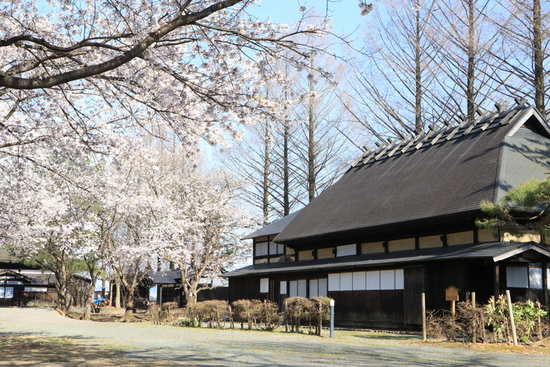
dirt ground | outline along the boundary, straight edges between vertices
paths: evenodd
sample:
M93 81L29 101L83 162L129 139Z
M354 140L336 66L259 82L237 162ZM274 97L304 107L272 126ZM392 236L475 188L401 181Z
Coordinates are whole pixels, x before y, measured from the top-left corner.
M118 316L105 314L94 316L97 321L83 321L61 316L55 311L44 309L28 309L10 308L0 310L0 366L170 366L175 365L198 366L343 366L506 366L513 367L550 365L550 343L536 346L508 347L485 345L468 345L422 342L418 335L397 334L357 331L336 331L334 338L313 336L305 334L291 334L277 331L273 332L184 328L167 325L154 325L147 320L147 315L136 315L142 322L130 323L115 322Z

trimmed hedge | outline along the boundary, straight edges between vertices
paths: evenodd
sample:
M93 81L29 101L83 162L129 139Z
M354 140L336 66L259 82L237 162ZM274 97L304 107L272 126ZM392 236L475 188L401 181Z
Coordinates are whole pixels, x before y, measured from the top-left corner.
M322 327L322 323L329 320L330 314L330 310L329 306L330 302L330 298L326 297L315 297L314 299L310 299L302 297L293 297L285 299L285 314L287 331L294 332L300 332L300 325L307 325L310 333L317 335L321 335Z
M329 305L330 299L325 297L317 297L312 300L301 297L293 297L285 299L285 311L281 312L277 304L268 300L248 299L237 300L230 305L225 301L214 300L199 302L186 308L185 317L179 318L177 324L181 326L201 327L205 325L212 328L224 328L228 322L230 327L234 329L235 323L239 323L242 330L246 325L249 330L256 329L270 331L274 330L280 326L283 321L286 326L286 330L292 332L300 332L300 325L308 326L310 334L321 335L322 323L329 319Z

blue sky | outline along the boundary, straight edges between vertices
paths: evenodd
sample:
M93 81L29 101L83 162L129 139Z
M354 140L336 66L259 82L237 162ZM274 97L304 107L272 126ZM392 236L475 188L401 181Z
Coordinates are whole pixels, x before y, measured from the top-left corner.
M299 10L300 6L304 6L309 10L314 8L316 13L320 15L327 15L332 18L332 22L334 26L334 33L341 35L347 35L353 32L353 38L360 37L363 28L365 24L365 17L360 15L360 9L358 5L358 0L263 0L259 5L255 5L249 8L248 12L256 16L261 19L265 19L270 15L273 22L291 24L300 19L301 14Z

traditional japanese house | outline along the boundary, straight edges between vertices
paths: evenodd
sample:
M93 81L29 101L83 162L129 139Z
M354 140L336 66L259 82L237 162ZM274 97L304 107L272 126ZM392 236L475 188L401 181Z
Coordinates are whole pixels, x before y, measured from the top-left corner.
M53 305L56 299L55 284L55 277L51 272L34 269L23 264L15 261L10 257L7 251L0 249L0 307L22 306L33 305Z
M148 274L147 284L148 292L148 296L147 298L149 302L154 302L160 305L167 302L176 302L178 306L182 305L184 296L181 287L181 276L179 270L169 270L165 271L150 271Z
M181 274L179 270L149 271L146 279L140 289L140 294L146 294L147 301L156 303L159 305L175 302L180 307L185 306L186 302L185 296L181 284ZM200 285L201 290L197 295L197 301L214 300L228 300L228 287L221 284L213 284L211 280L205 280Z
M30 267L12 258L7 251L0 249L0 307L25 306L55 306L58 297L55 284L56 280L54 273L51 271ZM71 286L69 292L72 304L78 306L83 306L87 301L87 288L90 283L90 279L75 274L72 278Z
M394 141L364 154L339 180L300 211L273 223L249 235L253 242L253 264L226 274L229 279L230 300L261 298L281 303L286 297L299 296L309 297L328 296L335 300L336 324L378 327L414 327L421 323L421 294L425 292L427 309L450 308L445 298L445 289L457 290L459 299L464 301L468 293L475 292L479 303L510 290L514 301L537 300L548 306L550 285L548 264L550 251L540 236L531 233L520 238L490 229L478 229L475 220L484 216L479 204L484 200L498 201L506 191L532 178L544 179L550 171L550 129L537 110L521 103L514 109L480 115L478 119Z

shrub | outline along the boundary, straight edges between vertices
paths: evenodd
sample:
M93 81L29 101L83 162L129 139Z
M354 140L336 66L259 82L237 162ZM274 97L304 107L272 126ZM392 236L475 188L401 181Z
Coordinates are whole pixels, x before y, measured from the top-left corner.
M224 328L224 323L229 317L229 307L227 302L222 300L208 300L196 304L199 308L199 312L201 315L200 320L207 323L210 328L214 328L215 327L220 328Z
M485 307L485 312L487 319L487 324L491 327L494 334L494 341L498 341L499 338L503 338L507 340L511 340L512 336L509 320L509 315L507 301L505 295L500 295L496 301L492 296L489 301L489 302Z
M548 329L548 322L544 319L547 315L547 311L543 310L539 302L525 301L527 302L517 302L512 304L512 311L518 339L524 342L529 342L534 335L541 339ZM509 316L508 304L505 296L501 295L495 302L493 296L485 308L485 312L487 316L488 324L492 328L496 338L505 338L509 343L512 339L511 322Z
M187 319L196 321L196 326L194 321L192 325L188 325L191 326L200 327L202 323L203 317L204 319L204 314L202 310L202 306L200 303L196 303L191 305L187 305L185 308L185 318Z
M199 327L205 323L212 328L214 327L223 328L225 320L230 319L230 309L226 301L218 300L210 300L208 301L198 302L192 305L186 306L185 318L192 320L196 320L196 323Z
M300 325L307 322L311 326L312 309L314 309L314 305L313 301L307 298L301 297L293 297L285 299L285 317L287 321L287 325L290 326L290 332L300 332Z
M528 300L524 303L519 302L514 304L513 310L515 322L517 325L517 335L522 341L527 342L535 335L541 340L543 336L543 330L547 329L545 317L547 316L547 311L543 310L540 303Z
M242 299L234 302L229 306L226 301L213 300L200 302L186 307L185 312L185 317L180 317L174 323L181 326L199 327L205 323L210 327L224 328L225 321L229 321L234 328L233 322L239 322L242 330L247 325L250 330L258 328L262 330L271 331L279 327L283 316L276 303L268 300L248 299ZM322 323L330 318L330 299L325 297L317 297L312 300L300 297L285 299L286 310L285 315L292 332L299 332L300 324L308 324L311 333L321 336Z
M480 339L485 342L489 340L486 335L489 330L493 332L493 342L504 339L508 342L512 341L512 333L507 300L505 296L501 295L495 300L493 296L484 307L472 307L470 302L458 302L455 317L447 310L430 311L427 316L427 332L431 337L440 338L445 338L449 340L474 341ZM540 303L527 302L515 302L512 307L517 336L522 342L529 342L534 335L541 340L548 330L548 322L545 318L547 312L541 308Z
M162 314L163 320L161 321L171 324L175 324L177 321L177 317L175 310L178 309L178 303L176 302L167 302L162 304Z
M266 300L264 300L258 308L258 306L254 307L254 311L260 311L256 317L256 323L261 325L262 330L272 331L279 327L281 320L281 316L278 305L276 303Z
M427 316L427 334L432 337L439 339L443 339L459 341L476 341L479 339L484 340L485 336L484 330L485 326L485 320L483 308L477 306L473 308L470 302L458 302L456 306L456 314L452 315L450 311L446 310L430 311Z
M153 324L159 324L162 322L163 316L161 307L157 304L156 303L152 303L150 304L149 305L149 311L150 311Z
M323 322L330 320L330 302L331 298L327 297L315 297L313 300L313 304L314 308L311 312L312 316L312 321L315 326L315 335L321 336L322 326Z
M248 329L252 329L255 327L262 305L262 301L256 299L252 300L244 299L233 302L232 307L232 312L234 320L241 323L241 329L244 329L245 322L248 326Z
M199 324L198 320L194 319L191 319L183 317L184 318L178 318L178 326L187 327L198 327L199 325Z

